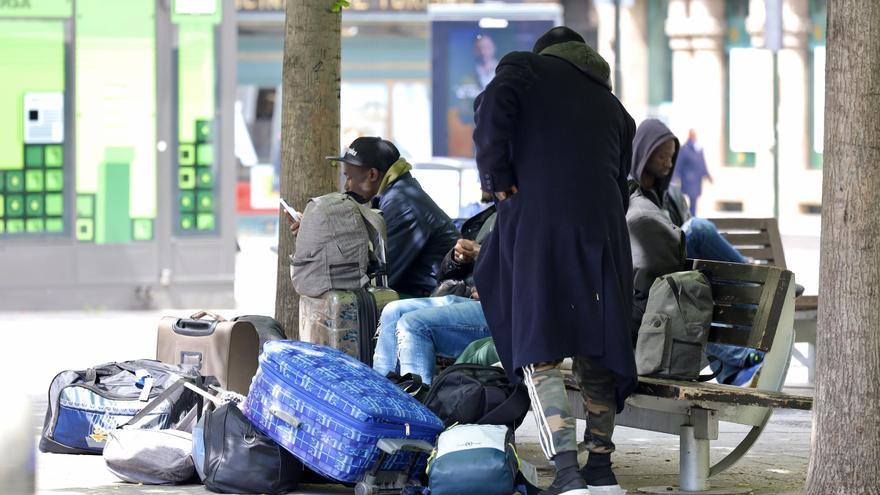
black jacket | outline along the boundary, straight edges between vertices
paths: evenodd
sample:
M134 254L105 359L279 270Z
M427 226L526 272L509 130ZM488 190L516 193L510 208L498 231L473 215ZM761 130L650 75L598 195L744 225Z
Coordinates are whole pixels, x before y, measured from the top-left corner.
M425 297L435 288L440 264L445 254L452 248L459 237L459 233L452 221L435 203L410 173L406 173L389 185L384 192L373 200L373 206L382 210L387 229L387 247L388 281L391 288L406 296Z

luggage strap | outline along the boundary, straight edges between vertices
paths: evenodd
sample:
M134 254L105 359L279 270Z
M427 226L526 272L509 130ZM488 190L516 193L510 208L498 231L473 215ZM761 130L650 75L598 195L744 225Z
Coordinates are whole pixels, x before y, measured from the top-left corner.
M196 379L183 377L178 375L179 379L155 398L143 408L125 424L119 426L118 429L134 426L157 407L182 387L183 387L188 383L197 388Z

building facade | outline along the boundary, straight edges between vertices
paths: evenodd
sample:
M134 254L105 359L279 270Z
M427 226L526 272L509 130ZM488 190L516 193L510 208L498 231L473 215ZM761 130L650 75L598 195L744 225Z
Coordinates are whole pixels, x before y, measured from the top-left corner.
M777 75L775 79L772 53L765 49L765 0L633 0L621 8L621 59L623 78L619 96L637 121L652 116L666 121L683 142L691 128L696 130L714 183L705 183L697 211L703 217L725 216L774 217L774 198L778 190L778 216L782 233L792 236L819 236L820 227L823 127L826 0L783 0L782 5L782 45L777 55ZM597 49L614 65L614 2L595 2L600 17ZM773 123L774 79L777 85L778 187L775 182Z

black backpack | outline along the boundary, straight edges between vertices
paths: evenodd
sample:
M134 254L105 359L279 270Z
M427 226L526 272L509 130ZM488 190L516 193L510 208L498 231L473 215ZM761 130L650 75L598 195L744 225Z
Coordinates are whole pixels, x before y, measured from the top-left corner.
M530 398L523 383L512 384L503 369L496 367L471 364L456 364L449 367L436 377L424 402L426 406L443 420L446 427L455 424L483 424L506 425L515 429L520 425L527 413L530 405Z

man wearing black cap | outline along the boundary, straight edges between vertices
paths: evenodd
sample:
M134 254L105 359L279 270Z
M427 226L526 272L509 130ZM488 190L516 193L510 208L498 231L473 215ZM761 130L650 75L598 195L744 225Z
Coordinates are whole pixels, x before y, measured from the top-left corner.
M412 168L390 141L375 137L361 137L354 140L342 156L327 158L332 161L340 162L345 179L345 190L357 196L364 202L372 201L372 207L381 209L386 223L388 240L387 244L388 276L389 286L403 297L427 297L437 284L436 276L441 262L460 236L452 221L423 190L416 179L409 172Z
M636 385L636 371L628 324L632 295L632 269L629 239L625 218L629 196L627 182L635 124L610 89L608 64L571 29L557 26L538 39L532 53L514 52L501 59L495 77L475 102L475 132L476 158L483 188L498 197L496 226L482 247L475 269L475 280L484 312L504 367L514 380L521 377L529 388L543 452L556 466L556 478L543 495L588 495L622 493L611 468L610 455L614 448L611 438L615 415ZM561 363L564 358L573 359L573 373L580 386L589 420L584 440L590 453L587 465L579 472L575 426L563 380Z

